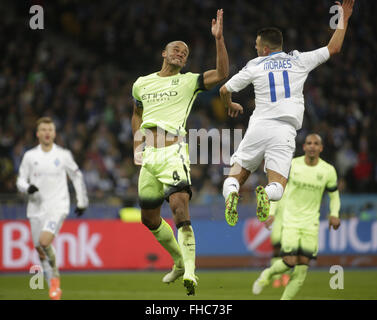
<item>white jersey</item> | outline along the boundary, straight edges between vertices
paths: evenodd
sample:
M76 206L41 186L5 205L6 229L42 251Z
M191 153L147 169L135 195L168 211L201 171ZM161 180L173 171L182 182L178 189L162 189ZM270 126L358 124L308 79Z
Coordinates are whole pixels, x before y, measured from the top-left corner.
M225 85L229 92L237 92L243 89L250 84L254 84L255 98L255 109L252 116L253 119L275 119L285 121L293 125L297 131L302 125L304 110L303 86L309 72L329 59L330 55L327 46L313 51L300 53L296 50L288 54L284 52L279 52L273 53L268 56L258 57L248 62L245 67L230 79Z
M34 185L40 190L29 196L27 208L27 218L40 216L46 214L68 214L69 210L70 200L67 181L67 173L71 179L76 192L77 206L85 209L88 205L88 200L87 193L82 174L72 156L70 151L53 144L52 149L48 152L44 152L40 145L26 152L23 157L20 167L17 182L17 186L20 192L27 194L27 190L30 185Z

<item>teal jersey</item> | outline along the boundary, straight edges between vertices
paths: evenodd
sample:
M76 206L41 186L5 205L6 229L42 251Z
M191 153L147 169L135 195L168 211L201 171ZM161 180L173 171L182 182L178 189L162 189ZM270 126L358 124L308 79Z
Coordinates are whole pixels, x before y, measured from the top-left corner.
M143 114L142 119L141 130L144 134L146 129L153 127L159 127L170 133L176 135L185 136L186 132L185 128L186 122L197 94L204 89L203 76L199 74L189 72L184 74L178 73L177 75L166 77L160 77L157 72L149 75L138 78L134 84L132 90L132 95L136 101L136 105L143 108Z
M287 185L283 197L278 203L273 206L273 211L279 211L283 217L283 227L312 228L318 228L319 225L320 207L324 191L333 192L337 190L337 176L335 168L324 160L320 159L316 166L309 166L304 162L305 157L301 156L293 159L291 164L291 168ZM332 215L337 216L340 208L336 205L336 212L331 212ZM337 192L338 200L339 197Z

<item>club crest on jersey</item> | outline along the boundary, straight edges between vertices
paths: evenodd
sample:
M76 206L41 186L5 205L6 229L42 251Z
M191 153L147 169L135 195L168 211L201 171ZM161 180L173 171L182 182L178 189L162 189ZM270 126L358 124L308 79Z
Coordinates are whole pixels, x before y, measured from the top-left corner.
M171 85L178 85L179 83L179 79L173 79Z
M58 166L59 166L60 162L58 158L56 158L54 162L55 165Z
M323 177L323 175L318 173L317 175L317 179L321 181Z

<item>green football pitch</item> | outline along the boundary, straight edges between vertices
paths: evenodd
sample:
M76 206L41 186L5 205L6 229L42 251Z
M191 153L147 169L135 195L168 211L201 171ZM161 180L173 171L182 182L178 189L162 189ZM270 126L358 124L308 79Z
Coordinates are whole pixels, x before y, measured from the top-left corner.
M260 271L230 271L198 270L199 285L195 296L186 296L181 279L169 285L161 283L164 272L136 272L88 273L61 273L61 287L63 291L62 299L73 300L178 300L272 300L279 300L284 289L268 287L258 296L254 296L251 291L253 281L257 279ZM377 300L377 269L344 269L344 289L330 289L330 280L334 275L323 269L318 271L314 269L309 271L303 287L295 298L301 300L316 300L361 299L365 300L372 299ZM0 278L0 300L39 300L48 299L48 290L46 285L44 289L31 289L29 285L32 274L15 274L10 275L2 274Z

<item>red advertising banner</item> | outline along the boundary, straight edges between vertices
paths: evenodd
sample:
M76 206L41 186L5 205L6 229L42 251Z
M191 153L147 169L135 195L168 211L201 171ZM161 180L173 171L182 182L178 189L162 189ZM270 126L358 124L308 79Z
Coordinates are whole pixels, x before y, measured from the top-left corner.
M170 256L157 241L149 230L141 223L128 223L117 220L66 220L54 242L58 266L61 270L110 269L168 269L172 267L173 261ZM29 221L25 220L2 220L0 224L0 271L15 271L28 270L32 265L40 264L37 253L33 246ZM167 220L172 226L172 221Z

